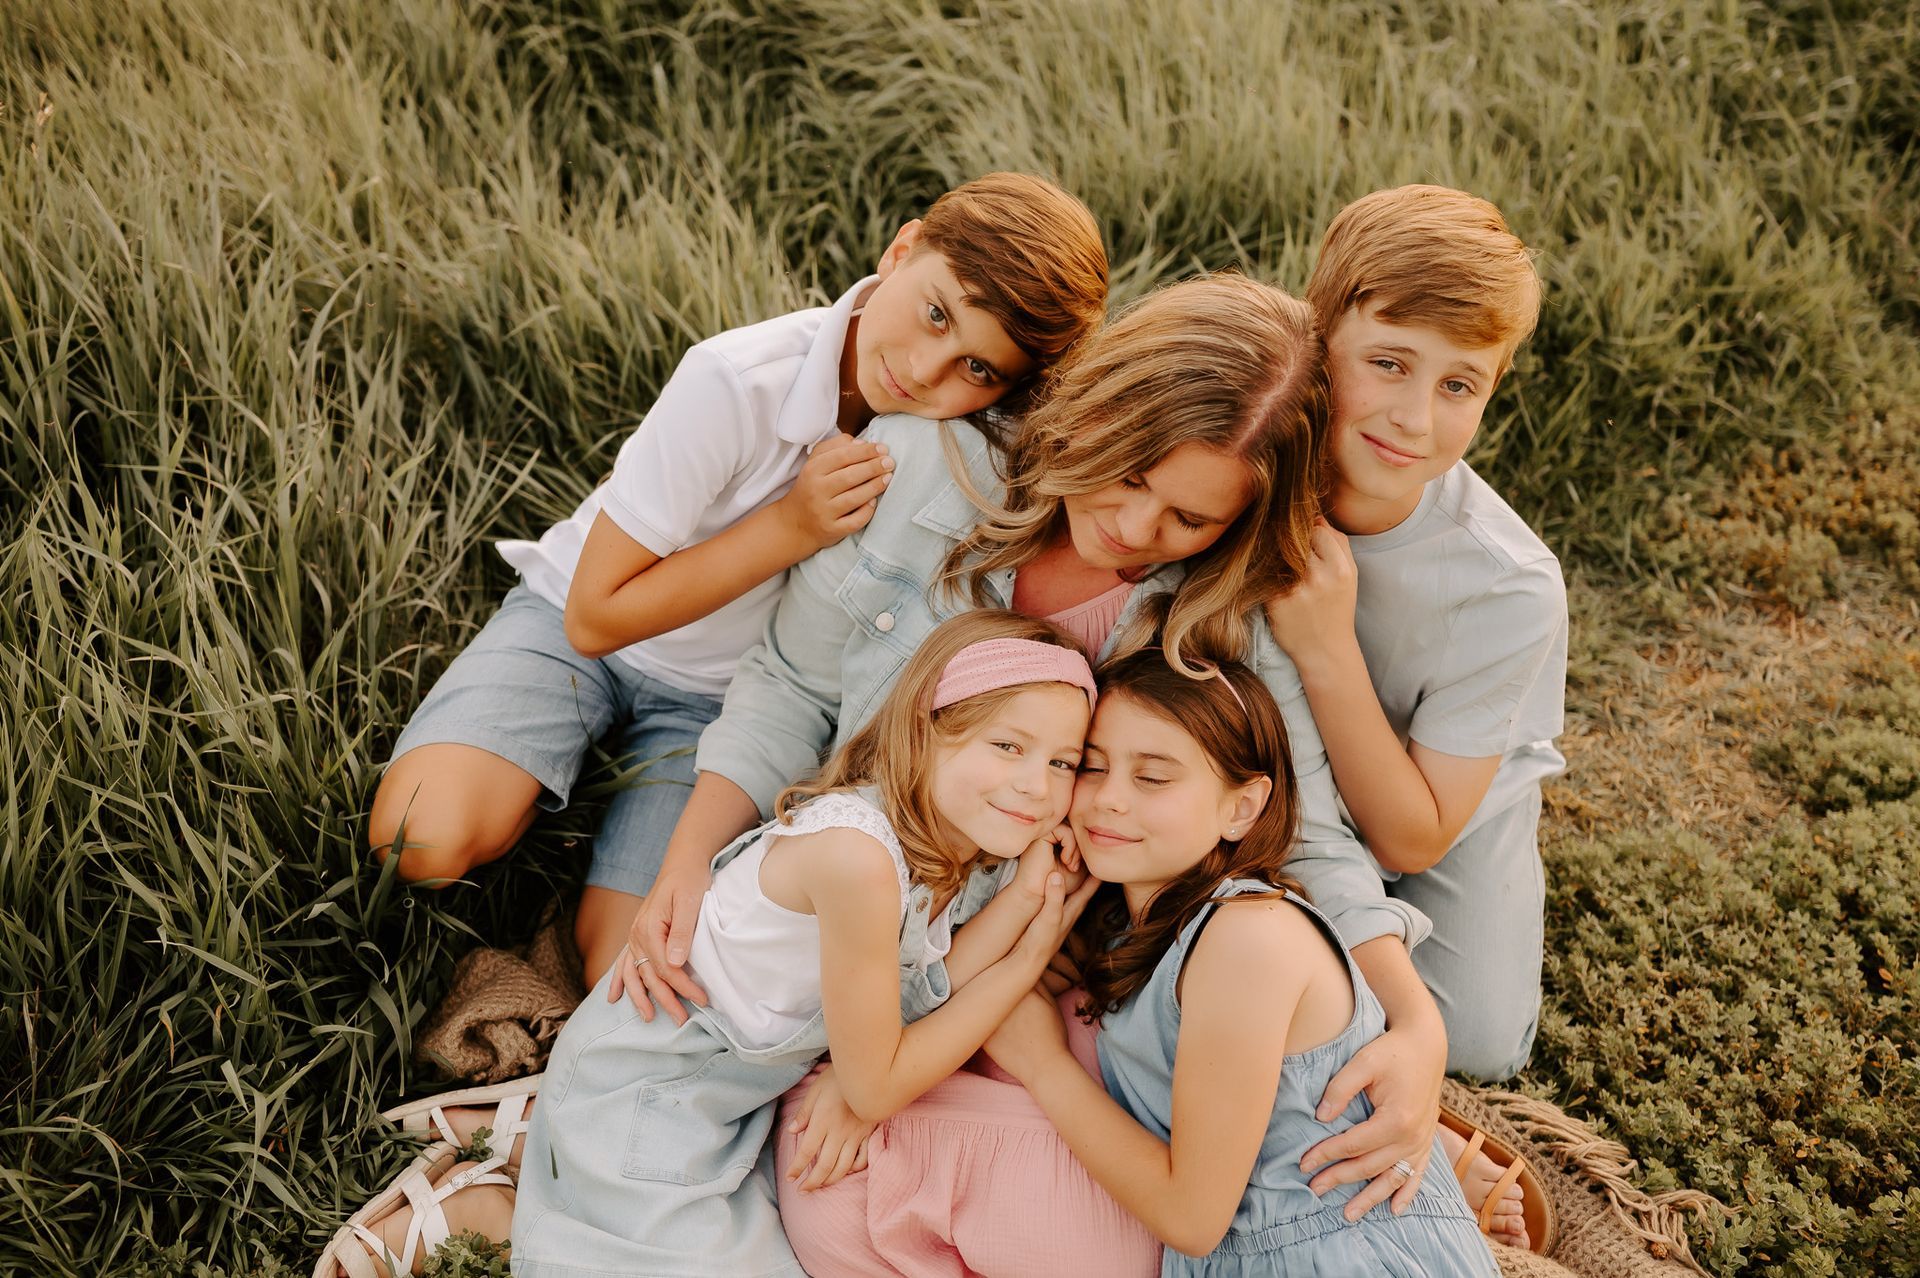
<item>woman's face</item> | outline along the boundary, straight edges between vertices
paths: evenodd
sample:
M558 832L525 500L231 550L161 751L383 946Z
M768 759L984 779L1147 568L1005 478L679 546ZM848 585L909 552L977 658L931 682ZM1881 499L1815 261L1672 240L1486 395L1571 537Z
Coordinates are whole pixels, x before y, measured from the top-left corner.
M1062 498L1074 550L1089 566L1117 570L1150 566L1182 560L1208 549L1247 506L1253 493L1253 473L1244 461L1219 451L1191 443L1178 446L1153 468L1089 493Z

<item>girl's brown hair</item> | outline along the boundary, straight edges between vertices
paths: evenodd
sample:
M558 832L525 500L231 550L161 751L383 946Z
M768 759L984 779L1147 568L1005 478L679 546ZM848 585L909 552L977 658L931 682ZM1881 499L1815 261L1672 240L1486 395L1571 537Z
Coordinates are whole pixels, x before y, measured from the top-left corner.
M1157 891L1136 921L1117 887L1101 888L1079 927L1092 952L1083 974L1087 997L1080 1010L1089 1020L1119 1007L1145 984L1163 955L1226 877L1253 878L1300 893L1299 884L1282 872L1297 836L1298 805L1284 720L1264 681L1238 662L1225 662L1203 679L1173 670L1162 651L1145 649L1103 665L1097 675L1103 704L1117 696L1190 734L1228 787L1239 787L1266 775L1274 786L1261 813L1239 841L1221 840L1193 866Z
M827 793L871 785L878 789L882 808L901 844L913 881L929 886L937 897L958 891L977 862L999 860L984 852L958 863L939 837L940 823L931 801L931 747L964 739L1031 683L990 691L931 711L936 685L949 662L968 645L994 639L1018 638L1051 644L1084 654L1078 642L1051 622L997 609L982 609L959 614L936 627L912 654L873 718L837 750L816 778L790 786L776 798L775 813L783 821L805 800Z
M942 588L985 604L987 576L1034 560L1061 527L1063 497L1091 493L1151 469L1179 447L1191 444L1243 461L1251 474L1252 499L1210 548L1186 560L1187 573L1177 590L1151 599L1115 647L1120 654L1158 639L1178 668L1189 645L1235 658L1248 651L1248 610L1295 585L1309 560L1311 531L1318 513L1328 393L1323 351L1307 306L1279 289L1224 273L1184 281L1148 294L1056 366L1043 402L1003 446L1004 500L996 506L971 487L948 436L951 467L984 516L948 556L938 581Z

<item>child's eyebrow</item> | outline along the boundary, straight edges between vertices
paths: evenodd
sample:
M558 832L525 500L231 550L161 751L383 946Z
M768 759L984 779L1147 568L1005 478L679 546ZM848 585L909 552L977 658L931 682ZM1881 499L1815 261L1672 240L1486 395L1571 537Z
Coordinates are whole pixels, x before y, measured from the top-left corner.
M1386 343L1376 346L1376 351L1417 359L1421 353L1410 346ZM1484 379L1490 379L1491 372L1481 365L1470 360L1460 360L1455 362L1454 367L1463 369Z
M929 288L942 311L946 313L955 333L959 336L963 346L968 344L965 335L960 331L962 310L950 304L945 294L937 284L929 284ZM993 363L977 354L970 356L986 368L990 377L995 380L1004 380L1003 375Z

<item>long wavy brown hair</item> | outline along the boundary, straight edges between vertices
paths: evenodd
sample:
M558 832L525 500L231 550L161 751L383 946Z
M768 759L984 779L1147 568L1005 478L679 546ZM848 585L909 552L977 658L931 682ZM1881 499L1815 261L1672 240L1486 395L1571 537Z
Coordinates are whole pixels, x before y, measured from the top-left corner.
M1284 719L1264 681L1238 662L1224 662L1197 679L1172 668L1162 650L1145 649L1104 664L1097 675L1103 704L1117 696L1191 735L1227 786L1239 787L1266 775L1274 782L1268 802L1239 841L1219 840L1194 866L1159 889L1135 921L1117 884L1100 889L1078 928L1091 951L1082 973L1087 996L1079 1011L1088 1020L1117 1009L1140 990L1187 923L1206 905L1221 882L1229 877L1259 879L1279 889L1302 890L1282 869L1296 844L1298 804Z
M1051 644L1084 654L1079 642L1052 622L998 609L981 609L959 614L933 629L910 658L874 716L835 752L817 777L785 788L776 800L775 813L784 822L803 801L826 793L874 786L879 791L881 807L901 844L913 882L929 886L937 897L957 891L977 863L994 864L1000 859L979 851L958 862L940 837L940 822L931 799L931 759L935 743L963 740L1029 684L997 689L931 711L936 685L949 662L968 645L993 639L1016 638Z
M1063 527L1063 497L1092 493L1151 469L1188 443L1241 460L1249 468L1253 498L1213 545L1185 561L1187 573L1176 591L1154 597L1118 640L1116 655L1158 641L1179 669L1187 647L1235 658L1249 651L1248 611L1296 585L1310 561L1310 535L1319 512L1329 395L1323 348L1307 305L1277 288L1230 273L1193 278L1152 292L1081 343L1055 367L1043 402L1002 445L1003 499L990 502L969 483L948 437L953 473L984 516L950 553L936 582L940 588L984 605L990 574L1029 563Z

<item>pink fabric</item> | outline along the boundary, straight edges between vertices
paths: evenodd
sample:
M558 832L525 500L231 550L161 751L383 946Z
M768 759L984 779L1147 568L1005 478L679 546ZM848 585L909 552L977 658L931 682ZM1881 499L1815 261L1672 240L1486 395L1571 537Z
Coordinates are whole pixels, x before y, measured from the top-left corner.
M1052 643L1016 638L999 638L969 644L949 660L935 687L932 709L936 710L983 693L1026 683L1063 682L1081 687L1092 705L1098 695L1090 667L1082 654Z
M1085 602L1049 615L1046 619L1060 626L1074 636L1090 654L1100 654L1116 624L1134 587L1134 583L1123 581L1113 588Z
M806 1082L789 1093L782 1103L776 1153L782 1223L799 1261L816 1278L974 1278L1058 1278L1073 1274L1098 1274L1105 1278L1150 1278L1160 1272L1161 1245L1087 1173L1024 1089L982 1055L878 1128L868 1146L869 1168L825 1189L801 1193L786 1178L799 1138L785 1130ZM1069 1042L1084 1067L1098 1077L1094 1028L1069 1020ZM1069 991L1061 1005L1070 1013L1081 992Z

